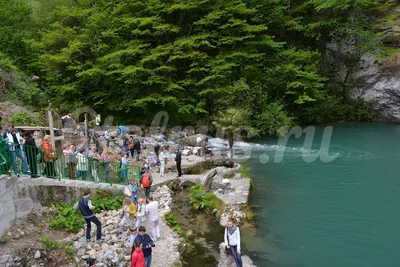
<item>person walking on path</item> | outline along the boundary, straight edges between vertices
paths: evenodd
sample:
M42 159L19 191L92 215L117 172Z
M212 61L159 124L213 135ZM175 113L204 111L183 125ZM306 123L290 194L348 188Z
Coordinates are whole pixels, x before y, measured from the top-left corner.
M224 239L226 246L228 249L230 248L235 261L237 267L242 267L241 251L240 240L240 231L236 224L230 219L228 222L226 229L225 227Z
M128 189L131 193L132 194L131 199L131 201L137 205L138 197L138 186L135 181L134 179L129 179L129 182Z
M140 241L136 241L133 245L134 246L132 251L131 258L131 263L130 267L145 267L145 261L144 254L142 250L142 244Z
M159 155L160 167L160 177L164 177L165 176L164 172L165 166L165 160L164 147L161 147L159 151Z
M134 140L132 136L131 135L128 139L128 149L130 153L130 157L133 158L134 158L134 144L133 140Z
M110 153L107 147L105 150L104 148L102 155L101 153L102 165L103 166L105 173L105 182L108 183L109 183L110 173L110 159L109 155Z
M145 173L141 176L140 181L144 189L145 193L146 200L149 197L150 193L151 186L153 182L153 179L150 173L148 168L147 167Z
M0 137L0 174L5 174L9 176L11 175L9 171L10 161L9 151L9 147L5 139L1 136Z
M23 148L22 147L24 141L19 132L15 130L13 125L10 125L5 133L3 137L9 144L9 150L11 155L11 159L12 167L14 172L17 176L18 178L20 172L17 166L16 158L18 157L21 159L22 165L22 172L24 173L28 173L28 165Z
M75 145L71 145L67 151L65 157L68 169L68 177L71 179L75 179L76 177L75 173L77 162L77 156L76 149Z
M158 143L156 143L156 145L154 146L154 150L157 160L157 164L159 160L159 153L160 147Z
M24 136L25 140L24 147L25 154L27 157L28 163L31 173L31 178L35 178L39 177L37 169L37 155L39 151L37 147L34 139L31 135L30 131L28 131L24 133Z
M109 147L110 145L111 136L108 130L106 129L104 133L104 137L106 141L106 146Z
M95 119L96 125L97 128L101 130L101 115L99 114L98 113Z
M123 228L126 222L128 221L130 230L134 225L134 220L136 212L136 208L135 204L131 202L130 198L126 197L124 202L122 206L122 211L121 220L119 226L119 230L118 234L122 234Z
M152 172L156 164L156 158L153 151L152 153L151 151L149 158L149 164L150 172Z
M140 141L135 137L135 139L133 141L133 150L136 151L136 160L138 163L140 158L140 154L141 148Z
M50 135L46 135L43 140L41 146L43 150L44 156L45 167L44 172L45 176L49 178L55 178L56 174L55 173L55 166L54 162L57 158L56 154L54 152L52 145L50 144L51 140L51 136Z
M127 153L125 153L123 158L121 160L121 178L123 179L127 179L128 177L128 167L130 162L129 158L129 154Z
M141 226L140 228L139 226L139 231L138 235L135 240L135 244L136 242L140 242L142 245L142 250L144 255L145 263L145 267L151 267L152 253L152 247L155 247L155 245L153 241L147 233L146 235L146 231L145 227Z
M179 149L178 149L175 159L178 173L178 177L181 177L182 173L181 168L181 153Z
M146 206L143 198L140 198L138 201L136 216L137 220L136 219L136 224L135 226L138 232L140 225L145 222L147 218L146 215Z
M93 213L95 206L93 206L90 199L91 195L90 191L85 189L83 198L78 201L74 206L73 208L78 211L78 207L81 213L84 218L87 225L86 232L86 241L90 243L91 235L91 225L92 221L96 226L97 230L96 240L99 242L104 240L102 233L101 223L98 219Z
M160 232L159 221L160 217L159 212L159 203L156 201L154 201L152 196L149 196L148 199L149 203L146 206L146 213L148 217L152 234L152 239L153 239L155 243L160 237Z
M69 127L71 123L70 122L71 118L72 120L72 115L70 114L68 114L61 117L62 127L62 128L66 128L64 127L67 126L67 128L72 128L70 127Z
M101 157L97 151L97 147L93 147L90 156L89 154L90 159L88 159L92 162L90 162L91 170L92 177L93 177L95 182L97 183L100 181L98 172L99 166L99 162L102 160Z
M88 168L88 159L85 155L85 149L81 147L80 151L77 156L77 163L78 161L77 167L78 173L78 177L81 177L83 181L86 181Z

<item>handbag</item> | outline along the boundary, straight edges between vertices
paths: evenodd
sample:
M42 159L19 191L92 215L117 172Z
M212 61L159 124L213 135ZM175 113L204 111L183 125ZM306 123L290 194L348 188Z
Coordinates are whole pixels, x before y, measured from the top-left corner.
M125 196L130 197L132 196L132 194L128 188L126 187L125 186L124 194Z
M226 227L227 235L227 239L228 243L225 247L225 251L227 255L232 255L232 251L230 246L228 249L229 241L228 229Z

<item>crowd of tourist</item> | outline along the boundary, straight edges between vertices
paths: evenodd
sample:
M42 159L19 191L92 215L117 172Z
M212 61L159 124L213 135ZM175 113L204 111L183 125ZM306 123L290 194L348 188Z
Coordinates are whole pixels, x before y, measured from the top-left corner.
M127 196L125 198L121 208L121 220L119 226L118 234L125 238L124 231L127 223L129 227L129 232L127 236L126 241L132 251L131 263L131 267L150 267L152 258L152 248L161 236L159 224L160 224L159 206L158 202L154 200L152 196L138 199L137 203L134 203L131 198ZM100 221L93 212L95 208L90 201L91 195L90 190L86 190L83 197L74 205L74 209L80 211L86 223L86 241L91 242L91 225L93 222L96 226L96 242L100 242L106 240L102 234L102 225ZM152 232L152 237L146 233L145 225L147 221ZM129 193L131 191L130 186L128 186ZM134 193L138 191L133 190Z
M159 205L150 194L153 181L152 173L158 166L161 179L165 176L165 165L166 155L163 146L156 144L154 148L141 168L140 180L131 179L128 170L132 162L140 162L140 142L137 138L130 136L125 138L126 130L125 126L117 126L120 134L124 135L123 156L119 162L119 178L125 180L127 185L125 192L125 198L121 208L121 220L119 226L118 234L123 235L127 223L129 227L129 232L127 236L127 243L132 250L131 259L131 267L150 267L152 258L152 249L157 241L161 237L160 226ZM0 172L4 174L10 174L10 168L19 177L20 173L30 174L33 179L41 175L38 163L44 166L42 174L50 178L55 178L57 174L56 162L61 160L62 168L69 178L87 180L90 175L94 182L100 182L102 176L106 184L110 182L112 166L112 155L109 149L111 136L108 130L103 131L107 146L99 154L98 147L88 147L87 152L85 147L77 148L73 143L64 147L62 153L57 153L51 143L51 136L45 135L41 144L38 148L34 139L29 131L25 132L22 136L11 124L0 138ZM95 224L97 228L96 241L100 242L104 240L100 221L93 212L94 208L90 199L90 191L86 191L83 197L74 205L74 209L79 209L86 223L86 241L91 241L91 222ZM232 255L238 267L242 266L239 228L230 220L224 234L227 253ZM175 158L179 178L182 174L181 166L182 154L178 149ZM211 152L206 147L208 139L202 145L203 155ZM139 188L143 188L145 198L139 198ZM149 225L151 236L146 233L145 223ZM96 123L97 127L101 127L101 119L97 118ZM17 165L17 157L21 162L21 171ZM66 122L70 115L65 117Z
M72 179L91 180L95 182L103 182L110 183L111 175L120 182L126 181L128 183L129 170L131 165L141 166L140 170L142 174L146 173L146 168L149 173L153 172L157 166L161 177L165 177L165 166L166 156L164 151L164 147L157 144L154 149L147 158L147 162L140 159L141 145L137 137L130 136L126 136L126 128L123 126L117 126L125 141L121 158L115 157L109 149L109 144L111 137L107 130L103 133L106 140L107 146L100 151L95 146L83 147L78 147L74 144L65 145L61 154L53 148L50 135L45 135L39 147L29 131L24 132L23 137L11 124L0 138L0 172L3 174L11 174L11 171L19 177L21 173L28 174L33 178L43 175L49 178L55 178L59 176L66 177ZM177 156L176 160L179 161L179 168L181 158ZM17 158L19 158L19 165Z

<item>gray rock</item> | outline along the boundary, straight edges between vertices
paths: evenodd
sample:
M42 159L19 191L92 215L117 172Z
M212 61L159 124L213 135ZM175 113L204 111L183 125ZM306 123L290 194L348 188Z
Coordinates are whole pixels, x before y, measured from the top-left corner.
M39 250L37 250L34 256L35 259L39 259L41 256L41 254Z
M355 98L359 97L367 101L372 100L377 101L376 109L378 112L378 119L386 121L400 122L400 110L398 106L400 102L400 78L397 73L400 71L400 61L398 55L394 57L386 64L380 65L376 64L376 61L374 57L370 55L365 55L362 59L362 66L358 72L353 77L356 81L356 88L353 92L353 97Z
M192 150L186 149L181 152L182 156L188 156L192 154Z
M225 249L225 244L224 242L219 245L220 251L220 260L218 266L219 267L236 267L236 264L234 260L233 256L229 255L226 254ZM242 257L243 267L256 267L253 262L248 256L244 255L242 255Z
M9 255L1 255L0 258L0 264L4 264L8 262L10 260L11 256Z
M116 138L118 134L118 131L111 131L110 134L111 138Z
M201 137L202 140L204 140L206 136L202 134L197 134L185 138L181 140L181 145L186 146L196 147L201 146L201 144L197 144L197 138L200 137Z

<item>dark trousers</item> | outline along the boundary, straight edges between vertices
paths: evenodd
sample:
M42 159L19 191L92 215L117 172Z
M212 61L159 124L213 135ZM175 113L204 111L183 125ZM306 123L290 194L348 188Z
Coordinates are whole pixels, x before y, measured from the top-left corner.
M136 159L139 163L140 155L140 149L135 149L136 153ZM133 155L132 156L133 158Z
M37 157L36 153L28 153L27 158L29 167L31 172L31 176L38 176L37 167Z
M148 196L149 198L150 192L150 187L146 187L144 188L145 194L146 199Z
M96 226L97 228L97 232L96 239L99 240L100 240L102 236L101 229L101 223L96 216L94 216L90 218L85 218L86 224L87 224L86 235L86 239L90 239L92 237L90 236L91 230L91 225L92 221Z
M232 254L236 263L236 266L238 267L242 267L242 262L241 255L237 253L237 245L235 246L230 246L231 248Z
M176 164L179 178L182 174L181 167L181 162L179 161L180 162L176 162Z
M44 173L46 177L51 178L55 178L56 175L55 174L54 162L45 162L45 166Z
M75 163L69 163L67 164L68 168L68 176L70 179L74 179L76 178L75 175Z
M86 181L87 173L87 171L78 171L78 177L81 177L82 179L82 180Z

